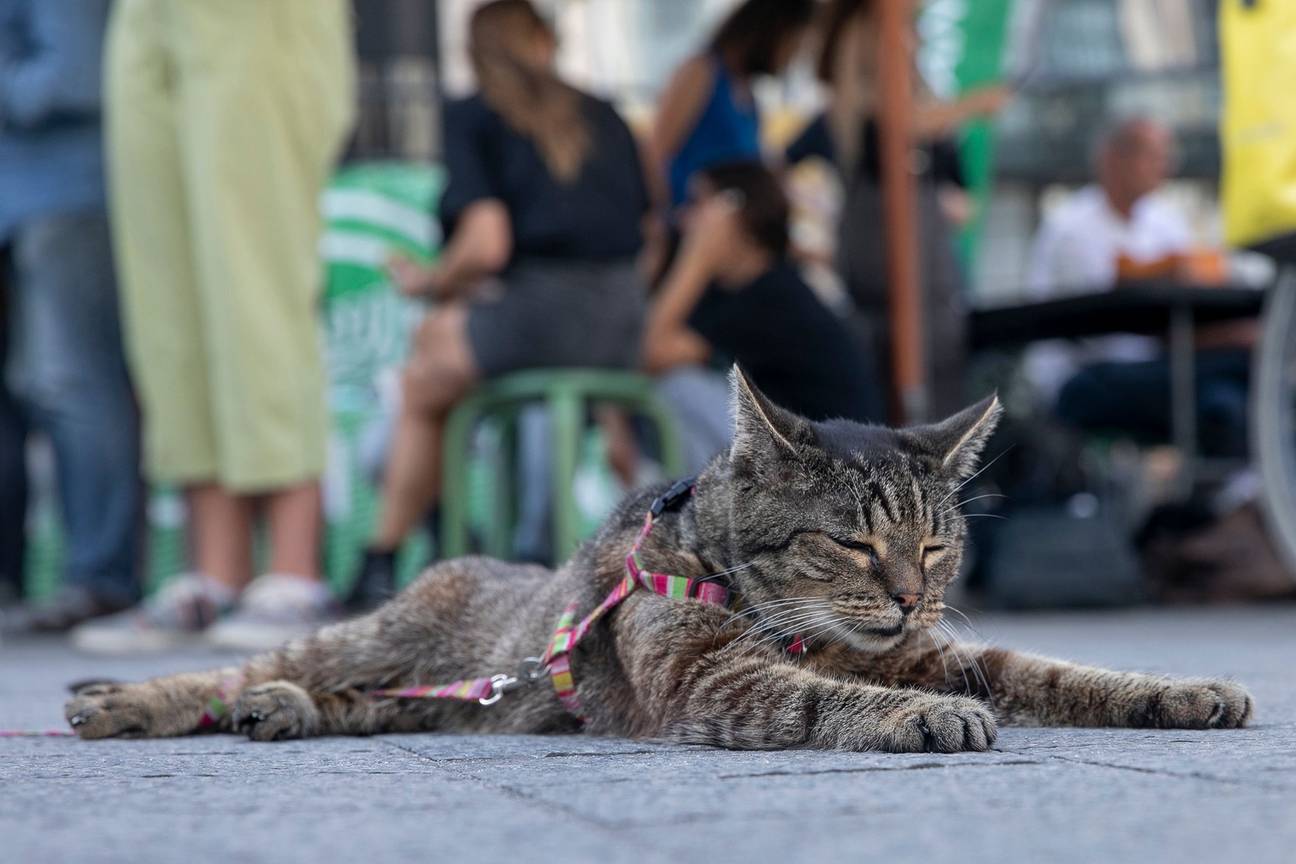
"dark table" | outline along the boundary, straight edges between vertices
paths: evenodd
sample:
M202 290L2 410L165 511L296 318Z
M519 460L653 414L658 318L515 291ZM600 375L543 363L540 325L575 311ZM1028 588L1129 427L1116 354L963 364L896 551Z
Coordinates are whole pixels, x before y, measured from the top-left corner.
M1195 287L1171 284L1140 283L1120 285L1111 290L1054 299L983 308L973 311L970 322L970 342L974 349L1012 348L1047 339L1074 339L1121 333L1165 335L1171 370L1172 440L1185 456L1184 491L1191 488L1200 461L1197 456L1194 331L1200 325L1260 317L1264 307L1265 291L1250 288L1230 287Z
M1169 332L1174 318L1186 314L1194 325L1260 317L1264 300L1264 291L1248 288L1211 288L1148 284L1118 286L1112 291L976 309L971 314L971 343L974 349L1013 348L1044 339L1074 339L1115 333L1164 334Z

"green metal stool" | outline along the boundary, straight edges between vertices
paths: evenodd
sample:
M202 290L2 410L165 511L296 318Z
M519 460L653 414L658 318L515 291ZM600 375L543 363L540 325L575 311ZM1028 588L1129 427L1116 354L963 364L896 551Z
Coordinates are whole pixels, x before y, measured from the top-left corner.
M440 558L463 556L468 550L468 456L472 430L483 418L501 422L505 430L513 430L518 413L527 405L544 404L552 428L552 508L553 554L561 562L581 543L580 515L572 492L588 406L593 403L618 405L651 422L657 433L664 470L672 477L683 472L682 450L671 418L656 396L652 380L637 373L591 369L541 369L514 373L483 384L453 410L448 419L444 435ZM494 554L504 554L510 510L508 495L496 492L495 524L488 527L487 547ZM513 435L508 431L500 439L506 480L511 477Z

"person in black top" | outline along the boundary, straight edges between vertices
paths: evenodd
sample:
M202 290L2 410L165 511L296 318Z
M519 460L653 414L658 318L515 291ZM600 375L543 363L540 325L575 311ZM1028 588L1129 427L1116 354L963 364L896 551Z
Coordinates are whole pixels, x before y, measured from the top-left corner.
M379 521L350 600L353 607L366 608L392 589L394 551L434 504L438 489L441 427L451 407L480 379L534 367L631 367L636 361L646 293L633 260L642 246L641 225L650 205L646 179L632 133L610 105L569 86L554 73L556 35L529 0L495 0L477 9L470 23L469 48L479 90L473 97L446 106L443 148L449 181L439 208L448 241L433 267L399 259L391 264L393 278L404 292L441 301L421 326L403 380L404 397L385 477Z
M738 362L773 401L812 419L846 418L867 423L885 420L878 382L868 358L839 317L823 305L787 257L789 205L777 178L759 162L712 166L699 172L693 184L694 200L686 217L683 247L650 310L644 345L644 362L649 370L660 374L699 364Z

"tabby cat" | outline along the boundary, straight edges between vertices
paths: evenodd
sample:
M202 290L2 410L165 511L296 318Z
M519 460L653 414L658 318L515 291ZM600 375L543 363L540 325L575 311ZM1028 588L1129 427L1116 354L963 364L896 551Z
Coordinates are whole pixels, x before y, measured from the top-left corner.
M562 611L574 600L584 615L618 583L654 493L646 492L625 502L596 536L557 571L472 557L437 564L387 605L366 617L335 625L233 668L161 678L138 684L94 684L78 689L65 712L80 737L177 736L202 731L239 731L255 740L418 731L597 734L668 739L728 747L911 751L985 750L996 741L996 723L1094 726L1224 728L1243 727L1252 713L1252 697L1237 684L1215 679L1177 679L1099 669L974 644L955 644L941 628L944 590L959 570L966 530L959 498L1002 411L994 396L936 425L894 430L844 421L810 422L773 405L735 369L732 380L736 427L733 445L699 476L693 494L659 517L638 555L652 571L726 581L735 599L727 608L638 590L595 626L569 659L586 721L565 711L547 677L503 695L497 704L377 697L375 689L437 683L516 669L520 659L542 652ZM788 653L793 638L805 645L804 653Z

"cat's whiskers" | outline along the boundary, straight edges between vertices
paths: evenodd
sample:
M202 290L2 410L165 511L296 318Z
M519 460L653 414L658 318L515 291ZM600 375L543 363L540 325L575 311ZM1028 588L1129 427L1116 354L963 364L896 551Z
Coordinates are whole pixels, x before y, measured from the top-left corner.
M933 638L933 642L938 635L943 644L955 655L956 661L956 667L960 673L964 683L964 690L969 693L972 689L964 665L956 647L949 639L942 629L934 628L927 631ZM951 680L946 668L946 681ZM942 660L944 663L944 655L942 651Z
M761 620L767 620L769 616L764 616L765 611L773 607L811 603L819 599L810 597L797 597L795 598L783 598L762 602L740 610L734 611L724 623L722 627L736 620L746 617L756 617ZM776 615L789 610L780 610Z
M754 565L755 561L748 561L748 562L715 572L699 577L697 581L707 581L740 572Z
M811 619L777 633L768 635L758 640L749 647L755 647L768 644L777 644L795 636L800 637L803 641L807 641L815 637L825 625L834 626L833 622L829 620L830 613L821 613Z
M846 626L837 615L821 629L802 636L807 640L811 640L819 638L826 634L834 634L828 639L829 644L836 642L843 642L851 635L858 631L867 622L863 620L857 621L854 625Z
M867 622L861 619L855 626L851 628L847 635L848 637L853 635L863 628Z
M955 496L959 491L965 487L993 465L1008 452L1012 449L1014 445L1009 445L1006 449L985 464L978 470L956 486L945 496L941 500L937 502L935 506L939 506L950 498Z
M977 680L984 693L991 693L988 681L980 666L979 660L974 657L969 658L958 645L962 636L946 621L942 620L937 623L937 627L944 633L949 641L949 645L959 659L961 666L970 665L974 676Z
M956 614L961 617L966 624L968 630L979 638L984 638L971 619L965 612L947 603L942 603L943 610L947 610Z
M988 672L983 667L979 658L974 652L970 658L974 673L988 699L992 697L992 691L988 679ZM951 626L947 624L950 634L956 633Z
M989 498L1006 498L1007 496L1001 493L985 493L967 499L956 501L956 503L943 509L936 514L936 518L946 513L951 512L969 503L979 500Z
M832 613L828 608L807 611L801 615L791 619L781 621L777 626L779 631L765 637L762 641L777 641L792 636L809 628L816 626ZM774 627L766 628L766 633Z
M800 631L819 626L831 614L831 609L821 606L817 608L800 607L772 616L758 623L726 646L724 651L746 641L745 650L751 650L764 644L777 642Z
M949 671L943 648L940 642L937 641L931 629L927 629L923 632L928 638L937 652L942 664L944 680L949 681Z
M790 624L795 628L801 625L801 621L811 619L821 614L821 610L811 609L808 605L804 605L782 610L757 620L749 629L725 646L726 650L738 644L752 639L772 630L784 628Z

